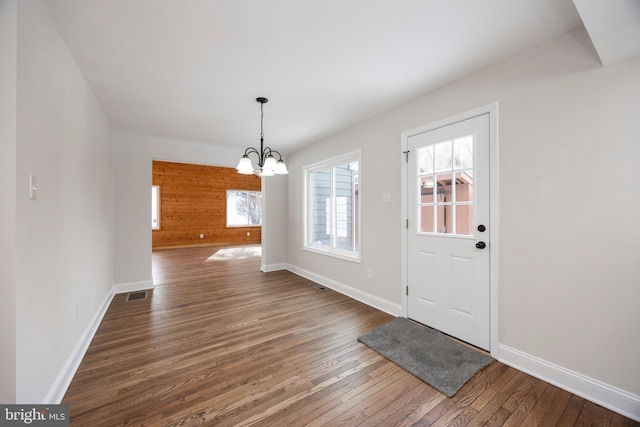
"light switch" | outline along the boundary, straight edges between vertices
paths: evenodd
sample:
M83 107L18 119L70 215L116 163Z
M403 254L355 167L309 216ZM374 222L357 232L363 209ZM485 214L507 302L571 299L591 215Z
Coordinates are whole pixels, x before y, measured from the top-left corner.
M383 193L383 203L391 203L391 193Z
M29 181L30 189L30 199L32 200L36 200L37 198L37 177L33 175L30 175L30 183Z

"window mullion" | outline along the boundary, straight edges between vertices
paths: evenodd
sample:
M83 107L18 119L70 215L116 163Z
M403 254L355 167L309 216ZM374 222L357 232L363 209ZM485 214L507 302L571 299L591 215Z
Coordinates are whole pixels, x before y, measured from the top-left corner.
M350 223L351 227L351 244L355 249L357 236L357 231L355 226L356 222L356 216L359 215L359 210L357 209L356 202L357 198L356 193L356 184L352 176L351 181L352 188L351 189L351 217L350 215L351 221Z
M330 221L331 225L330 230L330 247L333 252L336 246L336 231L337 227L336 220L336 206L335 199L336 201L335 192L335 169L333 166L330 169Z
M239 191L240 196L241 194L242 202L242 206L246 209L248 208L247 199L247 195L246 191ZM245 225L246 224L248 224L248 211L247 213L247 217ZM241 223L240 225L242 225Z

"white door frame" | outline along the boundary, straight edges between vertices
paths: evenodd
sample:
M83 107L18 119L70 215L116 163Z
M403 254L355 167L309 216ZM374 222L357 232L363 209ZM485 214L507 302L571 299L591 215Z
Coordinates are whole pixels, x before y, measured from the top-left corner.
M490 212L489 243L490 259L490 352L493 357L497 358L498 346L498 278L497 274L498 258L499 228L498 176L498 102L487 105L404 132L401 134L402 152L408 151L408 140L412 136L446 126L484 114L489 114L489 146ZM408 285L408 254L407 250L408 236L407 220L408 216L407 196L408 180L408 165L403 154L401 161L401 245L402 273L401 278L402 312L406 318L408 314L408 300L405 289Z

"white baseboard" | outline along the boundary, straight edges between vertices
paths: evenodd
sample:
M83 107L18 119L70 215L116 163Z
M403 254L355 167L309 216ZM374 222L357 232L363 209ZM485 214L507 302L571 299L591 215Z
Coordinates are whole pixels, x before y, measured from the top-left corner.
M640 422L640 396L628 392L618 388L531 355L505 345L499 344L498 360L508 365L570 392L634 420Z
M59 404L64 396L102 320L115 294L138 291L153 288L153 281L146 281L134 282L114 285L109 293L105 298L87 327L85 331L71 353L57 377L54 383L45 397L43 404Z
M45 397L43 404L59 404L62 400L93 338L114 296L113 288L105 298L95 314L65 363L61 371L58 375L54 383Z
M277 263L275 264L262 265L261 267L261 271L266 272L278 271L287 269L287 264L285 263Z
M150 289L154 287L152 279L146 281L132 282L120 284L114 284L113 289L114 294L118 294L139 291Z
M402 306L355 288L293 265L287 263L287 269L293 273L315 282L363 303L397 317L402 315Z

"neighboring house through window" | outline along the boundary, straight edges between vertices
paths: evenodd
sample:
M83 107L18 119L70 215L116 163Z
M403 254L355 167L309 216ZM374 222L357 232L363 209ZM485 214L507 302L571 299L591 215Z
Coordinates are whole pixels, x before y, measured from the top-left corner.
M360 152L358 151L304 167L305 185L305 219L305 249L314 251L354 261L360 261L360 217L359 178Z

